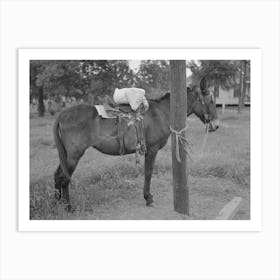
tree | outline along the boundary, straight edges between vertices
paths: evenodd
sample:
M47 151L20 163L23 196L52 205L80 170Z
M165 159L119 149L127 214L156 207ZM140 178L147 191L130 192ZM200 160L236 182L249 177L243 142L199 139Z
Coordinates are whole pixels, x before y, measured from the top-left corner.
M51 97L55 97L57 95L70 95L72 89L76 88L79 84L81 77L79 70L80 70L80 61L76 60L75 61L63 60L47 60L49 61L44 61L43 66L43 70L37 76L37 83L43 85L47 96Z
M38 89L38 113L39 117L44 117L45 110L44 97L44 91L43 86L39 86Z
M141 62L139 71L136 74L135 84L136 86L144 89L150 97L155 98L160 96L151 96L151 94L156 95L161 95L165 93L171 89L169 83L170 79L170 75L169 62L165 60L143 60Z
M177 131L181 131L185 126L186 115L187 107L186 84L186 61L182 60L171 60L170 63L171 91L171 128ZM178 139L174 133L172 133L171 142L172 140L172 161L173 183L174 208L177 212L189 215L189 193L187 183L187 178L186 169L187 167L186 154L181 144L176 139ZM184 137L186 133L183 131L179 134ZM178 156L180 157L180 161L178 160Z
M215 98L219 96L219 86L225 87L229 87L233 85L235 81L235 76L238 69L235 61L231 60L200 60L196 62L194 61L188 61L188 66L192 72L192 76L193 80L197 83L202 79L200 78L206 77L208 81L214 85L214 92Z
M74 96L78 99L93 99L98 96L103 96L107 94L112 95L115 88L130 87L134 82L134 78L133 71L129 68L128 61L122 60L50 60L42 61L38 60L30 62L30 98L36 97L39 102L38 110L40 115L43 116L44 114L42 110L44 97L51 98L58 100L62 95L67 96ZM41 94L39 99L39 93Z
M244 101L246 92L246 88L247 72L247 65L249 65L249 61L243 60L240 61L240 66L239 70L240 74L240 88L239 97L238 108L238 112L241 113L241 111L244 106Z
M89 93L100 96L108 95L112 95L115 88L132 87L134 80L134 76L133 71L129 68L128 61L124 60L90 60L86 61L82 61L81 70L81 74L83 78L83 83L86 87L86 94Z
M81 76L79 71L80 67L80 61L58 60L34 60L30 62L30 98L34 98L38 99L38 110L39 116L44 116L45 109L44 102L44 98L53 98L57 101L63 95L67 95L78 85Z
M38 109L38 116L43 117L45 112L44 99L44 91L43 86L38 83L38 79L37 78L40 73L44 70L44 62L39 60L34 60L30 61L30 100L34 98L38 99L38 106L37 111Z

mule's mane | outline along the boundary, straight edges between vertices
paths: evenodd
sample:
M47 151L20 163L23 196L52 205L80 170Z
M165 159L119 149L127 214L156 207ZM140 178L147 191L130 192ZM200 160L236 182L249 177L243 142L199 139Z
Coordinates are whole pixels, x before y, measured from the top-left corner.
M170 98L170 92L165 93L163 96L162 96L156 99L148 99L149 102L160 102L164 100L169 100Z
M169 100L170 98L170 94L171 96L170 92L166 92L164 95L156 99L148 99L149 102L160 102L164 100ZM196 98L195 92L192 90L190 91L187 92L188 97L189 95L193 97L194 98Z
M192 90L192 91L187 92L187 95L189 95L193 97L194 98L196 98L195 91Z

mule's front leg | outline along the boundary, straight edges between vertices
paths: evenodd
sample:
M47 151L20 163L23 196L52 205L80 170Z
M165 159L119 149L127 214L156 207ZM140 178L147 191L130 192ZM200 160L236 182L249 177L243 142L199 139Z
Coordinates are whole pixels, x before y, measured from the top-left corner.
M149 147L145 155L145 181L143 191L145 201L146 199L146 204L147 206L151 206L154 201L153 202L153 197L151 193L150 192L150 186L152 174L156 156L158 151L158 148L154 147L150 148Z

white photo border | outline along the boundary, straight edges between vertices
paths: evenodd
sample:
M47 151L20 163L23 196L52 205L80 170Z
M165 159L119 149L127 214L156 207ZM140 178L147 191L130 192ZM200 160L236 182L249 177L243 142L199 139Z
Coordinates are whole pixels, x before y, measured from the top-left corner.
M108 49L18 49L18 95L19 101L18 122L18 198L18 231L80 231L148 231L262 231L262 151L262 106L262 51L259 49ZM217 220L165 220L154 220L150 221L144 220L113 220L30 220L29 195L29 116L29 68L30 60L101 60L104 59L122 59L131 60L157 59L216 60L251 60L251 91L255 93L251 97L251 132L250 136L251 140L250 146L251 150L251 178L250 187L251 195L250 220L231 220L227 221Z

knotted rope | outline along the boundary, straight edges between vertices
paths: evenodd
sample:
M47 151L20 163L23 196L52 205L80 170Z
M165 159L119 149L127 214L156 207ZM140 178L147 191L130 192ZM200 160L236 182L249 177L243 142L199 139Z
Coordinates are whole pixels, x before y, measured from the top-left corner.
M190 157L190 155L188 151L188 148L191 152L191 149L190 144L189 144L187 139L184 135L184 133L187 129L188 127L187 124L184 128L179 131L178 131L174 129L170 126L170 130L175 136L176 153L176 158L178 162L181 162L179 148L179 143L182 145L183 149L187 155L188 156Z

